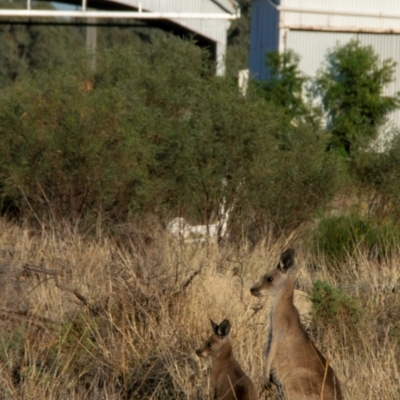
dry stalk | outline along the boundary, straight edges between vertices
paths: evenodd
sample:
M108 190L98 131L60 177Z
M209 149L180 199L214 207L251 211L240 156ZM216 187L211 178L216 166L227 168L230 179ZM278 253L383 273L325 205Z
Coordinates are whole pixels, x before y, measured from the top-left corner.
M24 264L23 267L24 270L31 272L41 273L49 275L53 277L55 281L55 286L61 290L74 294L76 298L78 298L84 305L88 307L91 312L96 312L95 308L91 305L83 295L76 289L72 289L60 284L59 279L59 272L57 271L47 269L33 265Z

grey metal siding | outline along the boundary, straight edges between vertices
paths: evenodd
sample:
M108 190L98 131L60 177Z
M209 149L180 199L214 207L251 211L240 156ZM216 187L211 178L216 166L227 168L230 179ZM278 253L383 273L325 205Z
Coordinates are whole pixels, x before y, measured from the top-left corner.
M138 8L140 2L144 11L170 12L211 13L226 13L227 11L214 1L210 0L154 0L113 0L116 2L136 8ZM219 43L226 44L226 35L229 22L225 20L213 20L179 19L174 19L175 22L207 38Z
M286 49L293 49L301 58L299 67L308 77L315 77L318 69L324 65L328 51L332 50L338 44L343 45L347 43L353 38L357 38L362 45L371 45L381 60L391 58L397 63L395 75L395 81L386 87L385 94L391 95L400 90L400 34L378 34L331 32L310 31L296 30L291 30L287 32L286 43ZM400 127L400 111L394 111L389 117L390 122Z
M304 31L290 30L286 34L285 49L291 49L300 56L300 61L299 68L308 76L315 77L317 69L321 67L329 50L334 48L338 43L343 44L349 42L353 38L357 36L353 33L333 32Z
M395 81L386 87L385 94L390 95L400 91L400 34L363 34L360 33L356 35L358 39L363 45L371 45L382 61L389 58L393 59L397 64L395 74ZM398 127L400 127L400 111L396 111L390 114L390 120Z
M378 32L376 31L391 33L396 30L399 34L400 26L400 19L397 17L400 13L400 0L336 0L332 1L324 0L281 0L282 9L292 9L292 11L282 11L281 24L281 28L313 30L318 30L368 32ZM307 10L324 10L324 13L314 13Z

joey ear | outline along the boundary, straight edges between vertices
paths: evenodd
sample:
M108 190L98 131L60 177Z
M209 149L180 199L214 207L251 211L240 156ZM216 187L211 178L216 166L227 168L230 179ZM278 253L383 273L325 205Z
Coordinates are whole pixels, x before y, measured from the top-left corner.
M229 335L231 326L229 320L225 319L220 324L218 328L218 336L223 337L225 337Z
M295 253L294 249L288 248L290 249L285 250L281 255L279 263L277 268L279 268L282 272L287 273L293 266L294 265Z
M214 322L210 319L210 320L212 327L214 333L218 335L218 330L219 326Z

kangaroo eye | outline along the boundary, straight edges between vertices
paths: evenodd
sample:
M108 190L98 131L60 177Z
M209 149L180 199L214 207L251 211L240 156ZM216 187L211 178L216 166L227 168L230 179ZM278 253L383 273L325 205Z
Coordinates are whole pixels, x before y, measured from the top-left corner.
M273 277L268 277L267 280L268 282L272 282L273 281Z
M209 342L207 343L208 347L212 347L213 343L211 342Z

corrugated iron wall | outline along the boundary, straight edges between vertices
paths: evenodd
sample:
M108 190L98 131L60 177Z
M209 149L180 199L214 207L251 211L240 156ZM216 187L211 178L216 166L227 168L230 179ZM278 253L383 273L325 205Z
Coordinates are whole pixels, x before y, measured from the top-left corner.
M112 0L127 5L134 8L138 8L140 3L143 11L164 12L213 13L227 13L229 7L232 15L235 11L234 3L224 0L219 5L217 1L209 0ZM178 19L171 19L174 23L178 24L199 35L214 42L215 46L213 50L215 53L215 59L217 63L217 67L216 71L217 75L224 75L225 71L225 63L227 40L227 31L230 25L229 21L225 19Z
M390 14L400 16L400 0L335 0L334 2L325 0L254 0L252 4L249 65L251 77L262 80L268 79L268 72L265 65L265 59L267 51L276 50L291 49L301 56L300 68L307 76L315 77L317 70L322 67L329 49L333 49L338 42L343 45L353 38L357 38L364 45L371 45L379 56L381 60L391 58L398 64L395 75L396 81L386 87L385 94L391 95L400 90L400 28L400 18L391 18ZM316 13L279 11L270 3L279 4L284 9L288 7L294 7L301 10L312 9L326 10L326 15ZM334 11L368 13L376 13L375 17L334 15ZM400 110L390 114L390 119L396 126L400 127ZM379 13L385 14L388 18L380 18ZM393 29L393 33L387 33L389 29Z
M118 3L124 4L133 7L137 8L140 2L144 11L169 12L212 13L225 13L227 11L211 0L126 0L118 0ZM229 26L229 22L226 20L174 19L174 21L207 38L225 45L227 40L227 30Z
M400 90L400 34L377 34L355 33L331 32L289 30L286 35L285 48L294 50L301 57L300 64L300 69L308 76L315 77L317 70L324 65L328 51L332 49L338 44L343 45L349 42L353 38L357 38L362 45L371 45L381 60L392 58L397 64L395 75L395 81L386 87L385 94L391 95ZM400 128L400 111L395 111L388 118Z
M392 16L400 14L400 0L336 0L332 1L324 0L281 0L282 9L293 9L290 11L281 11L281 28L287 27L291 29L304 29L308 30L312 29L323 30L346 31L346 30L370 32L374 31L389 32L395 30L400 32L400 19ZM325 14L319 13L307 12L312 9L325 10ZM345 12L353 13L353 15L345 15ZM374 14L373 18L366 14Z

